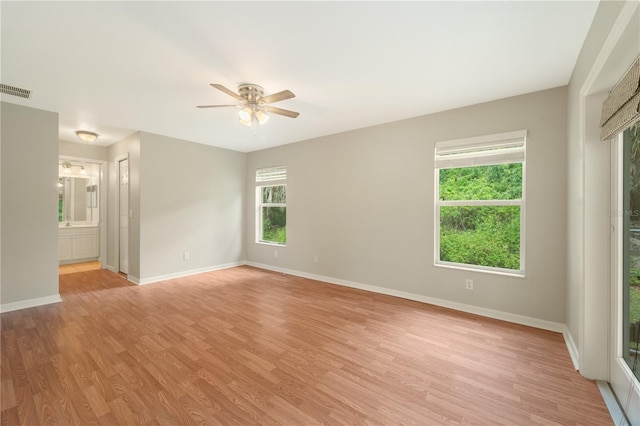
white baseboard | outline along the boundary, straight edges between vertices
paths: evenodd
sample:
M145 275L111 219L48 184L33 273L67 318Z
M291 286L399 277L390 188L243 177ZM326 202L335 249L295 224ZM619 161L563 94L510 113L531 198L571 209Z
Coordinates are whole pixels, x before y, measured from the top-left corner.
M25 300L0 305L0 312L7 312L40 306L55 303L61 302L60 294L44 297Z
M250 266L296 276L343 286L359 289L406 299L435 305L460 311L509 322L565 334L566 329L566 325L561 323L553 322L525 316L456 302L426 296L392 289L350 281L293 270L248 261L244 263Z
M575 370L578 371L579 369L579 352L577 347L566 325L562 333L570 356Z
M140 278L129 275L127 279L137 285L144 285L158 282L203 273L240 266L245 264L245 262L241 261L239 262L235 262L202 268L189 270L185 271L152 277L146 278Z

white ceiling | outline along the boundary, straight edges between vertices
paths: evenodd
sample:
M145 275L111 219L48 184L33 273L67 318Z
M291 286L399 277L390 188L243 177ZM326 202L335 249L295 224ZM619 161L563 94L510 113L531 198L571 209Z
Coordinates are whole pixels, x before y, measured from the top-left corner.
M28 100L2 94L3 101L59 112L61 139L76 141L74 130L83 129L99 132L98 144L107 145L139 130L245 152L564 85L567 83L597 7L597 1L411 2L1 2L1 83L33 90ZM221 83L234 91L239 83L259 83L268 95L289 88L297 97L278 103L274 106L301 112L297 119L275 116L253 135L252 129L239 124L235 108L196 109L194 105L235 103L232 98L210 87L209 83Z

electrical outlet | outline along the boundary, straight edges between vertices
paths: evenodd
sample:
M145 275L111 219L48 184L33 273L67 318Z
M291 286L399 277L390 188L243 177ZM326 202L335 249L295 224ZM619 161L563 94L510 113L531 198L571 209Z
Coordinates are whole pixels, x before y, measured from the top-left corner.
M277 258L278 256L278 251L276 250L274 250L274 258Z
M313 258L313 262L316 263L318 262L318 255L314 255Z
M183 256L183 260L185 260L185 261L190 259L190 253L188 252L184 252Z
M466 279L465 281L466 289L469 290L473 290L473 280L471 279Z

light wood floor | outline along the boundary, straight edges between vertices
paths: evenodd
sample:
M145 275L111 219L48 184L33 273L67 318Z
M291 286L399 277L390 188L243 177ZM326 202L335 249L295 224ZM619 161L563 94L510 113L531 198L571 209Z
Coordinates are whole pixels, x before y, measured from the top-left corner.
M98 261L92 261L90 262L76 263L72 264L60 265L59 268L59 275L61 275L79 272L84 272L88 271L101 269L101 263Z
M254 424L287 425L340 424L493 425L604 425L613 424L595 384L575 372L560 334L479 317L429 305L245 267L240 267L142 286L132 286L121 276L102 270L60 276L61 303L2 314L1 401L1 424L43 425L48 424L153 424L170 425L207 424L242 425Z

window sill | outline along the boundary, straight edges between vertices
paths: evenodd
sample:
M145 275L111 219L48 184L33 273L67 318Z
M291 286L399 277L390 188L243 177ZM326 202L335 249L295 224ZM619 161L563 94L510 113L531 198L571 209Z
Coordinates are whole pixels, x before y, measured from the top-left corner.
M451 263L447 263L435 262L434 266L447 269L461 270L470 272L474 272L485 273L495 275L506 276L516 278L525 278L524 272L504 270L492 269L477 267L466 265Z
M261 241L256 241L255 243L257 244L270 246L286 248L286 243L284 244L275 242Z

